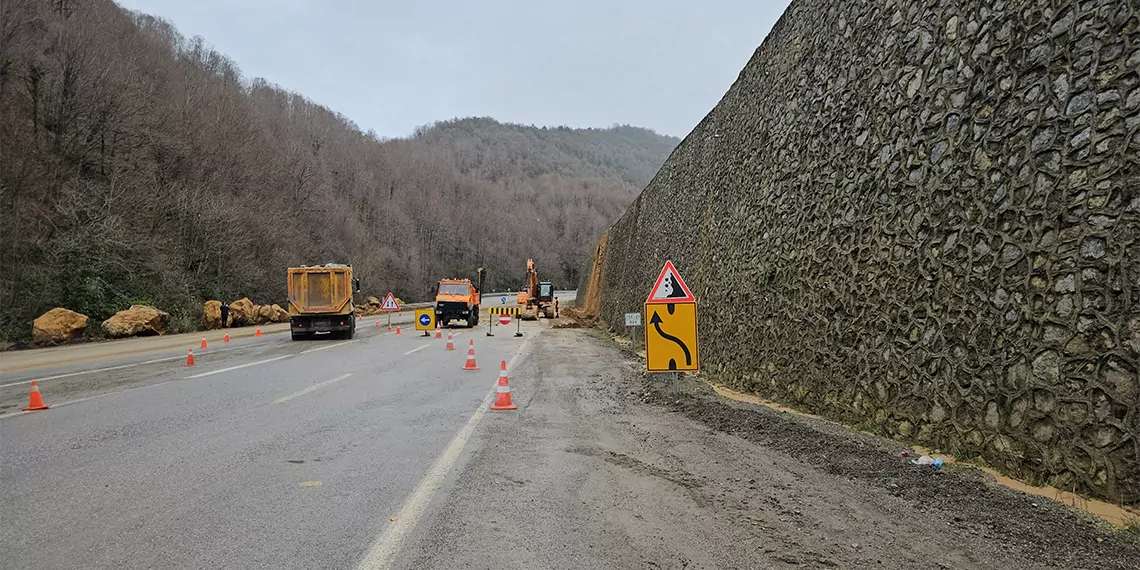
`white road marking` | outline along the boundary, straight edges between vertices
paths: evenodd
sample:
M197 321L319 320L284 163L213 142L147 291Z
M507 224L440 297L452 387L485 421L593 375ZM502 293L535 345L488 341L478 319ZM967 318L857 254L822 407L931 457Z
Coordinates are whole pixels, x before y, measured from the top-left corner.
M234 366L217 370L189 376L185 379L194 379L209 376L243 368L254 366L292 357L294 355L286 355L268 359Z
M389 517L390 523L376 538L357 566L357 570L369 570L389 567L392 562L403 541L414 529L421 515L436 493L462 451L474 430L489 407L497 386L498 379L496 375L495 384L481 401L473 414L451 441L423 478L397 514L393 517ZM509 362L508 368L512 370L517 360L524 352L533 336L527 338Z
M285 402L318 389L325 386L335 383L352 376L352 373L347 373L333 379L322 382L275 400L273 403L278 404Z
M177 360L186 358L185 354L171 357L150 360L142 362L120 365L96 369L63 374L40 378L35 378L36 382L41 382L83 375L117 370L144 365ZM197 354L201 355L215 354L237 349L242 347L235 346L226 348L216 349L208 349ZM33 379L4 384L0 384L0 388L25 384L29 384Z
M409 355L423 349L427 348L432 345L428 344L427 344L420 346L404 353L404 355Z
M69 405L113 395L129 392L146 388L151 388L171 383L173 380L163 382L130 388L83 398L68 401L60 403L50 404L50 410ZM25 414L36 413L32 411L19 411L0 415L0 420Z
M329 349L345 345L356 341L354 340L350 340L342 342L311 349L303 351L299 354L306 354L317 351Z

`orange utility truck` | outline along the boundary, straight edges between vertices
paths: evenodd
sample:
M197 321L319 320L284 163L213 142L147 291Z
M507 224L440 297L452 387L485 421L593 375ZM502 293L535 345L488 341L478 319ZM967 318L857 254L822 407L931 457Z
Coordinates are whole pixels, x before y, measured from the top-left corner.
M442 327L448 327L452 320L464 320L468 328L478 325L482 291L485 278L484 268L480 267L477 271L478 285L472 283L470 279L443 279L438 282L435 305L436 322Z
M327 332L330 337L352 339L355 333L356 319L353 292L360 293L360 281L353 277L351 265L329 263L324 265L293 267L288 269L288 311L290 315L292 340L310 338Z

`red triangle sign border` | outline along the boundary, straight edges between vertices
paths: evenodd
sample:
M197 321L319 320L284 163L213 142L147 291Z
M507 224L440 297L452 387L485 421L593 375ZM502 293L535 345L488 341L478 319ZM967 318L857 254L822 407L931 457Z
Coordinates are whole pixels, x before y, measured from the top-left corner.
M671 260L667 260L654 284L646 301L647 304L659 304L688 303L697 301L695 297L682 278ZM654 294L659 290L665 278L670 273L673 277L676 286L684 293L684 297L654 298Z
M392 292L389 292L382 303L381 310L392 311L399 310L399 307L395 300Z

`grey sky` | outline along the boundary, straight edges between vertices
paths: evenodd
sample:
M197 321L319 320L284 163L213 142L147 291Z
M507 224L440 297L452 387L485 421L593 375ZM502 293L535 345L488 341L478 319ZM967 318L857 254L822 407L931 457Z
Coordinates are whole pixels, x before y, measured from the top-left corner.
M462 1L238 0L117 0L123 6L170 20L186 38L200 34L218 51L230 56L248 77L262 77L337 111L382 136L405 136L419 125L455 117L490 116L505 122L586 127L624 123L651 128L665 134L684 136L715 105L788 4L788 0L578 0L558 3L529 0Z

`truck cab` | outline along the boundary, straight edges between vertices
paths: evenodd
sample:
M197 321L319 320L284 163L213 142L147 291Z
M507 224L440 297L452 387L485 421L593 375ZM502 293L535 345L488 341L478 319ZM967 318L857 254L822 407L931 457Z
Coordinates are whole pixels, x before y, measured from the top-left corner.
M437 323L443 327L448 327L453 320L464 320L468 328L478 326L481 301L481 292L485 274L483 268L478 268L478 286L469 279L443 279L439 281L436 292L435 311Z

